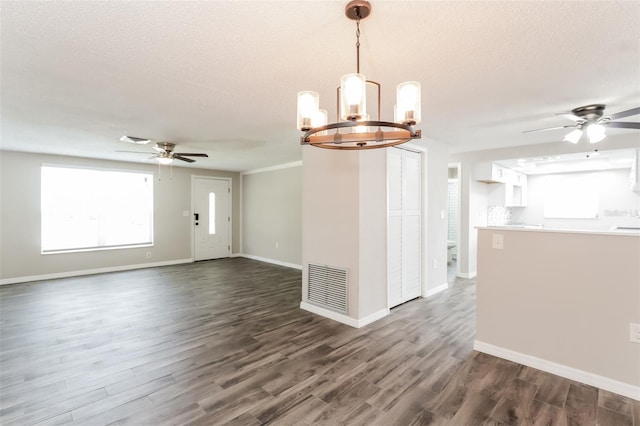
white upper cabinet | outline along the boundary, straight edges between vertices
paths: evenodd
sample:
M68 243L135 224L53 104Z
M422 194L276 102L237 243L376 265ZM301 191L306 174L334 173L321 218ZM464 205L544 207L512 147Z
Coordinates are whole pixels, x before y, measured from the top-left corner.
M507 177L509 169L494 163L490 162L484 162L480 163L475 163L473 170L473 176L474 180L487 183L504 183L507 181Z
M489 192L489 204L495 206L518 207L523 207L527 205L527 177L526 175L492 162L483 162L474 165L474 180L497 185L491 185Z

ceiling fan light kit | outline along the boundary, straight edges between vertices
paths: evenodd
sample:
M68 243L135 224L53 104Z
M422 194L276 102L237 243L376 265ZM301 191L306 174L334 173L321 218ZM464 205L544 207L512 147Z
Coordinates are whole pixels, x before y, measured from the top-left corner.
M173 163L173 158L170 157L165 155L160 155L162 156L157 156L156 159L160 165L169 165Z
M356 21L356 53L357 63L356 72L342 76L337 92L337 120L333 123L327 123L327 111L319 107L319 93L312 91L302 91L298 93L297 114L297 129L305 133L300 138L300 144L333 149L358 150L380 148L402 144L410 140L421 138L421 131L412 128L421 121L421 87L419 82L411 81L399 84L396 89L397 101L394 110L394 122L380 121L381 103L380 99L381 85L377 82L369 80L360 72L360 21L371 14L371 4L366 0L352 0L345 6L345 15L350 19ZM374 86L377 92L377 120L371 120L367 110L367 85Z
M564 137L563 141L569 142L573 144L577 144L582 136L584 132L580 129L574 129Z
M563 137L563 141L577 144L585 132L591 144L597 143L605 139L607 135L606 130L607 127L616 128L623 128L640 130L640 123L634 122L625 122L613 121L618 119L640 114L640 107L630 109L606 116L604 114L605 104L593 104L575 108L569 113L555 114L567 117L575 122L575 124L549 128L525 131L524 133L562 129L575 128Z

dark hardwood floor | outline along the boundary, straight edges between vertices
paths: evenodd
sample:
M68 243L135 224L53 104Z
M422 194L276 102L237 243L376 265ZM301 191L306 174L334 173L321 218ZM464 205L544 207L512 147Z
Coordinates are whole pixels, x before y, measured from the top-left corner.
M640 403L611 393L473 351L475 288L473 281L457 279L448 290L428 300L420 299L394 309L391 315L360 330L299 310L301 271L239 258L222 260L1 287L0 418L1 425L59 424L114 425L255 425L266 424L291 425L591 425L640 426Z

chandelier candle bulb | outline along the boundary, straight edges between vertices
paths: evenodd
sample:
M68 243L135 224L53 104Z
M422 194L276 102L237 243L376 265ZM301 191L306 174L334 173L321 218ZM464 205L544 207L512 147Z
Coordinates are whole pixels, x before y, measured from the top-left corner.
M342 119L352 121L361 119L366 113L366 77L361 74L355 73L342 76L340 89L342 106L341 110L343 111Z
M327 110L321 109L319 109L314 115L311 121L312 127L315 128L319 127L324 126L327 124L328 120L328 114ZM320 136L327 135L327 131L323 131L316 134Z
M412 81L402 83L397 86L397 95L396 118L396 122L412 125L420 123L421 119L421 87L420 82Z
M306 131L314 127L313 121L319 112L319 93L312 91L302 91L298 93L297 116L298 130Z

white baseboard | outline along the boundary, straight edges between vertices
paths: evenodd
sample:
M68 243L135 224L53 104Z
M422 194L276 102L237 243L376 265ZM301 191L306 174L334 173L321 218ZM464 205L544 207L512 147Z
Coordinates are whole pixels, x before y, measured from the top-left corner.
M302 267L303 266L291 263L263 257L246 254L237 253L239 254L233 254L232 257L243 257L264 262L270 263L295 269L302 270Z
M389 315L390 311L388 308L387 308L380 310L358 320L357 321L357 328L360 328L365 326L376 321Z
M350 326L356 328L360 328L386 316L389 314L389 309L383 309L365 317L360 319L356 319L343 314L342 314L302 301L300 304L300 308L313 313L333 320Z
M448 289L448 283L445 283L432 289L427 290L425 297L430 297L447 289Z
M472 279L476 277L477 276L477 272L473 271L475 272L465 273L457 273L456 276L461 278L468 279Z
M188 263L192 263L194 259L180 259L176 260L138 264L101 268L81 270L47 274L10 278L0 279L0 285L12 284L29 282L64 278L113 272L123 271L147 268L180 264Z
M566 378L593 386L630 398L640 401L640 386L636 386L585 371L577 369L533 356L521 353L476 340L474 343L474 350L498 357Z

